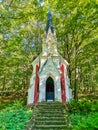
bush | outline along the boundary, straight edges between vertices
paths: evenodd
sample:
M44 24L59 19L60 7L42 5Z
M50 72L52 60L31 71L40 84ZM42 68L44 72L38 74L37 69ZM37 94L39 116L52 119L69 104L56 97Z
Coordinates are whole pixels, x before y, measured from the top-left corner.
M69 113L69 117L71 121L72 128L70 129L75 130L84 130L82 129L87 130L97 130L98 128L98 102L94 102L94 103L91 101L83 100L77 101L79 102L72 100L74 101L72 101L69 103L67 103L67 109Z
M72 124L72 130L98 130L98 112L97 112L87 115L75 114L77 115L71 114L70 117Z
M8 104L1 112L0 110L0 130L24 130L25 126L30 118L32 114L32 110L28 109L25 107L24 107L22 102L16 101L12 104Z
M75 113L73 114L78 113L82 113L80 114L84 113L82 114L87 114L91 112L97 112L98 110L98 102L94 102L94 104L92 101L88 100L81 100L77 101L73 100L69 103L67 103L67 109L69 113Z

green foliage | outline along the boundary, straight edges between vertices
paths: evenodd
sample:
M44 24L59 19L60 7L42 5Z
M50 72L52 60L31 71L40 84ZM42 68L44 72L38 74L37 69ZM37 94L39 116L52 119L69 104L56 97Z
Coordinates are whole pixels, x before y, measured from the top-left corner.
M18 101L16 101L12 104L9 104L5 106L5 108L0 111L0 130L21 130L25 129L25 127L27 123L32 115L32 110L24 108L26 107L22 105L24 104L23 103Z
M90 114L86 115L82 115L78 114L74 115L75 114L71 114L70 117L72 124L72 130L84 130L82 129L86 130L90 129L88 130L97 130L98 128L98 112L97 112Z
M46 0L24 0L26 1L20 0L10 0L12 1L5 0L1 0L0 3L0 73L0 92L5 93L8 91L11 95L16 92L23 97L26 97L26 93L29 86L29 82L30 76L32 72L31 67L31 62L33 61L34 57L40 54L43 40L44 36L45 25L47 20L47 16L48 4ZM96 92L98 89L98 51L97 53L98 47L98 23L97 25L98 17L98 4L97 0L61 0L54 1L52 0L48 0L53 17L53 22L54 28L56 32L58 43L58 50L61 55L66 58L70 65L68 75L69 73L70 83L74 93L74 97L78 98L78 92L87 94L85 93Z
M89 130L87 129L92 130L97 130L98 128L98 102L92 102L88 100L89 101L85 100L81 100L77 102L76 101L72 101L72 102L67 104L69 115L69 117L71 121L71 129L74 130L81 130L85 129L83 130Z
M96 100L95 102L88 100L81 100L77 101L73 100L69 103L67 103L68 111L70 113L72 113L77 114L75 113L83 114L81 113L86 114L94 112L98 112L98 103Z

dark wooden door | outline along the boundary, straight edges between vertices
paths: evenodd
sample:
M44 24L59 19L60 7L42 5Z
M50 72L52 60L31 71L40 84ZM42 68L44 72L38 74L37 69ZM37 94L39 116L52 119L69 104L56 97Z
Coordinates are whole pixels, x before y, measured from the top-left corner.
M52 78L50 77L49 77L46 82L46 101L51 100L53 101L54 99L54 82Z

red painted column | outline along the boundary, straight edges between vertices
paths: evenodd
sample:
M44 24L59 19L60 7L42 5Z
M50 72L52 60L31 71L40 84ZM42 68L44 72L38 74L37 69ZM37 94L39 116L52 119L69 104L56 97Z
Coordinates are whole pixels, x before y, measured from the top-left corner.
M62 71L61 82L61 89L62 101L63 103L66 102L66 90L65 79L64 70L64 66L63 63L60 67L61 73Z
M39 67L40 66L36 65L36 77L35 82L34 95L34 104L36 104L37 103L39 98L39 93L38 91L39 87L38 89L39 85L39 76L38 75Z

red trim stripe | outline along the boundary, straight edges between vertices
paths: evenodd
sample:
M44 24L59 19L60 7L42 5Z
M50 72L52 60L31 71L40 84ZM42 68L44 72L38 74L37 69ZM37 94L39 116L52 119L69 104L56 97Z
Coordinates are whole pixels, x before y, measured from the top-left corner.
M34 104L36 104L37 103L39 98L39 93L38 91L39 87L38 89L39 85L39 76L38 75L39 67L40 66L36 65L36 78L35 83L34 96Z
M64 104L66 101L66 90L65 79L64 70L64 66L63 63L60 67L61 73L62 71L61 80L61 89L62 101Z

